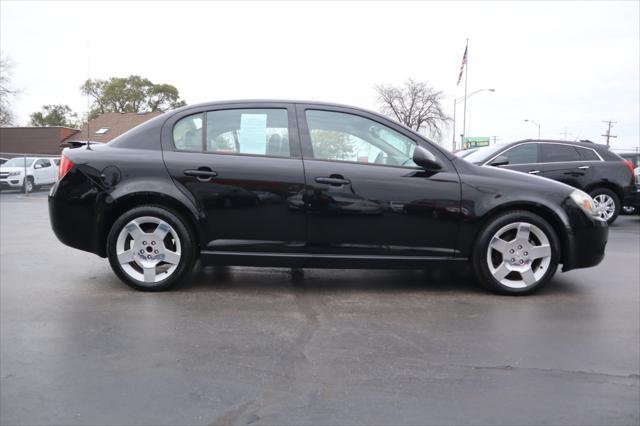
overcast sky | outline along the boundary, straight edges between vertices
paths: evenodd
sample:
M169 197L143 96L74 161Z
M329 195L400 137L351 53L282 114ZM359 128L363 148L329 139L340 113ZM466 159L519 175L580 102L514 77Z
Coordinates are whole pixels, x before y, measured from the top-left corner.
M27 124L29 115L45 104L68 104L76 111L85 113L88 105L78 89L85 79L138 74L155 82L174 84L187 103L244 98L275 98L323 100L377 109L374 84L399 84L408 78L424 80L445 94L445 109L453 115L453 99L463 95L463 85L455 86L466 39L469 38L469 92L483 88L495 88L495 93L482 92L468 100L468 136L498 136L500 143L538 135L536 126L524 122L525 117L541 123L542 138L562 138L566 128L569 139L589 139L601 142L606 125L602 120L616 120L614 148L638 146L640 131L640 2L397 2L169 2L35 2L0 1L0 48L13 61L13 85L22 91L13 104L19 124ZM450 130L443 138L450 148Z

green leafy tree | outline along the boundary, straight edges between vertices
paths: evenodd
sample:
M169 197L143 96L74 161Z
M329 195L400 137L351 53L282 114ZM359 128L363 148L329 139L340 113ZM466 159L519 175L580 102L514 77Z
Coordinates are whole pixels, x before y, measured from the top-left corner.
M42 111L32 113L30 116L30 125L38 127L51 126L75 127L79 126L78 117L76 113L74 113L68 105L63 105L58 104L54 105L45 105L42 107Z
M325 159L340 160L352 160L355 155L355 145L347 134L330 130L314 129L310 131L313 142L314 157Z
M180 99L179 91L176 87L169 84L154 84L148 79L135 75L124 78L118 77L112 77L107 80L89 79L81 86L81 92L91 98L93 102L91 108L90 117L93 118L105 112L129 112L164 111L186 105L185 101Z

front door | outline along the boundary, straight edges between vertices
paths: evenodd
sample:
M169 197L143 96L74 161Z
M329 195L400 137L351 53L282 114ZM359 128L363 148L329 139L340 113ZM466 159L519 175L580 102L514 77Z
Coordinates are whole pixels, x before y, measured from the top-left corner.
M252 105L248 104L209 110L183 113L168 121L163 136L164 159L169 172L180 189L192 198L199 207L206 225L208 242L204 250L220 252L283 252L300 250L305 240L305 213L297 207L295 201L304 186L304 176L293 106L285 104Z
M427 173L412 162L412 155L417 143L398 127L377 117L345 108L329 108L312 105L298 105L298 115L305 168L306 186L301 201L308 212L308 241L310 251L362 255L389 255L443 257L453 256L460 217L460 185L458 176L448 160L434 148L425 143L425 147L443 160L446 169L437 173Z

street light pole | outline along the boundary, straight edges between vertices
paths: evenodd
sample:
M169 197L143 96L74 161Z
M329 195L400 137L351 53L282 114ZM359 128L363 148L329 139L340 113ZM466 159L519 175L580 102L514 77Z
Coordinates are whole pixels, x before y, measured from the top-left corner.
M541 130L540 132L541 127L539 123L533 120L529 119L526 119L523 121L527 122L531 122L533 124L537 126L538 132L538 139L540 139Z
M455 138L456 132L455 134L456 128L456 112L458 103L484 91L495 92L495 89L491 88L483 88L485 89L480 89L472 92L466 96L461 97L454 100L453 122L452 127L453 127L452 146L452 151L456 151L456 142ZM460 138L464 138L464 128ZM464 140L461 140L460 146L463 147ZM466 101L465 104L466 106Z

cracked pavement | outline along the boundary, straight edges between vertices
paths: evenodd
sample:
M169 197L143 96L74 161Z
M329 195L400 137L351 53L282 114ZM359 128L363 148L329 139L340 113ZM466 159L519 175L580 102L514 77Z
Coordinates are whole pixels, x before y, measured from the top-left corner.
M3 192L0 196L0 424L28 424L187 424L210 425L261 424L585 424L639 424L640 416L640 216L622 217L611 227L606 259L596 268L559 273L541 293L527 297L504 297L488 294L474 285L464 271L400 271L304 270L241 268L198 268L189 282L170 292L158 294L137 293L120 283L105 260L61 245L49 228L45 191L26 196Z

